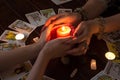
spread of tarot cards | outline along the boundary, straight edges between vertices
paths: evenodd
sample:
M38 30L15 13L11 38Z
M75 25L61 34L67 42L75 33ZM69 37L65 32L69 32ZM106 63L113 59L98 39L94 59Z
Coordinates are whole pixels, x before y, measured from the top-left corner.
M106 64L105 69L100 72L92 78L89 80L120 80L120 63L119 63L112 61L108 61L107 66Z
M53 8L48 8L46 9L42 9L38 11L30 12L25 14L26 19L27 17L28 22L26 22L22 20L16 19L18 20L16 20L7 27L11 29L12 30L5 30L0 37L0 40L5 41L5 43L0 43L0 51L6 51L14 49L20 47L25 46L25 42L31 33L38 27L40 27L44 25L47 19L48 19L52 16L56 15L56 14ZM32 67L32 65L30 61L26 62L22 64L18 64L14 69L11 69L11 71L8 71L0 74L0 80L26 80L29 74L30 70ZM101 71L96 75L92 78L89 80L120 80L120 64L118 63L112 62L108 62L104 70ZM63 8L58 8L57 14L66 13L64 12L71 13L72 11L72 9L65 8L61 7ZM54 4L59 5L72 1L73 0L52 0L50 1L54 3ZM18 40L16 39L16 35L22 33L24 35L24 39ZM43 78L43 80L56 80L46 75L44 75ZM78 70L75 68L71 74L70 76L71 78L75 76ZM113 41L115 41L111 39L111 43ZM108 37L108 38L112 38L110 37L112 36ZM37 40L36 41L37 43ZM68 61L67 62L68 64Z

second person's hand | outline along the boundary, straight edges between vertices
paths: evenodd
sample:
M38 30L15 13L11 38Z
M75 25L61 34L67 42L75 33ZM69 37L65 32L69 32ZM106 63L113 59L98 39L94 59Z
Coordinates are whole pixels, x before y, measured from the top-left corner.
M85 54L87 50L90 43L91 38L93 34L95 34L99 32L99 27L101 27L96 20L91 20L87 21L82 21L77 27L74 33L75 38L72 42L72 43L79 44L78 47L76 47L68 51L67 53L73 55L81 55ZM71 43L70 41L69 43Z
M44 26L47 27L50 25L54 26L53 27L60 24L70 24L74 26L77 26L81 20L81 15L77 13L65 13L67 12L59 14L58 14L50 17L46 22Z
M68 38L58 38L47 42L43 48L42 50L44 54L45 53L47 56L47 57L54 58L61 57L67 55L66 52L71 49L71 47L74 45L72 43L70 44L65 43L68 41L72 41L72 38L70 37L66 37Z

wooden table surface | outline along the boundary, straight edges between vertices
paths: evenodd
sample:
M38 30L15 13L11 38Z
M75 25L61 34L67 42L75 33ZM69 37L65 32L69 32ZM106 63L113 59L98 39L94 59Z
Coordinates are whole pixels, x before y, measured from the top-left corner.
M106 46L104 41L100 40L99 40L94 36L91 41L89 48L86 55L82 56L78 56L74 57L75 56L69 56L70 61L69 64L64 65L60 60L59 58L54 60L51 60L45 73L47 75L54 78L54 79L59 80L88 80L99 72L104 69L105 66L107 61L104 56L104 54L107 50ZM9 29L8 26L17 19L20 19L25 21L28 22L25 16L26 13L28 13L41 10L42 9L53 8L57 14L58 7L59 8L67 8L76 9L74 8L82 6L85 2L84 0L74 0L68 3L63 4L58 6L51 2L51 0L0 0L0 35L7 29ZM42 27L38 27L35 31L34 30L26 42L26 44L30 44L32 42L32 38L36 36L39 36L39 32L41 28ZM92 59L96 59L97 63L97 70L94 70L96 71L90 69L90 60ZM76 68L78 69L78 73L72 78L70 78L70 76L71 72Z

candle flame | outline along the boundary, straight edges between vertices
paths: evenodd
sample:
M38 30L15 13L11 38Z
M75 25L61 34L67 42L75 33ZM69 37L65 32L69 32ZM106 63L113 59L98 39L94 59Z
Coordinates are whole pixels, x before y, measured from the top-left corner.
M62 28L62 31L65 31L65 26L62 26L61 30Z
M59 37L63 37L70 36L71 28L68 26L62 26L57 29L57 34Z

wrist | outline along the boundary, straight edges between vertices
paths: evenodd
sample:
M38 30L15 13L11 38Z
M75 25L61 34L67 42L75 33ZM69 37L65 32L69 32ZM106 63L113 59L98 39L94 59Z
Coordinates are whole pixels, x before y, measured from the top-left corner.
M76 13L79 13L81 16L81 20L84 21L88 20L88 16L86 11L82 8L77 8L73 11Z
M48 50L43 48L40 52L40 54L48 60L52 59L53 58L49 51Z
M101 39L103 34L104 34L105 26L106 22L104 18L100 17L101 18L96 18L95 20L98 25L98 29L97 34L98 34L98 38Z
M40 51L41 51L45 44L45 42L37 41L39 42L33 44L34 46L33 48L36 52L37 57ZM34 52L33 54L35 54Z

